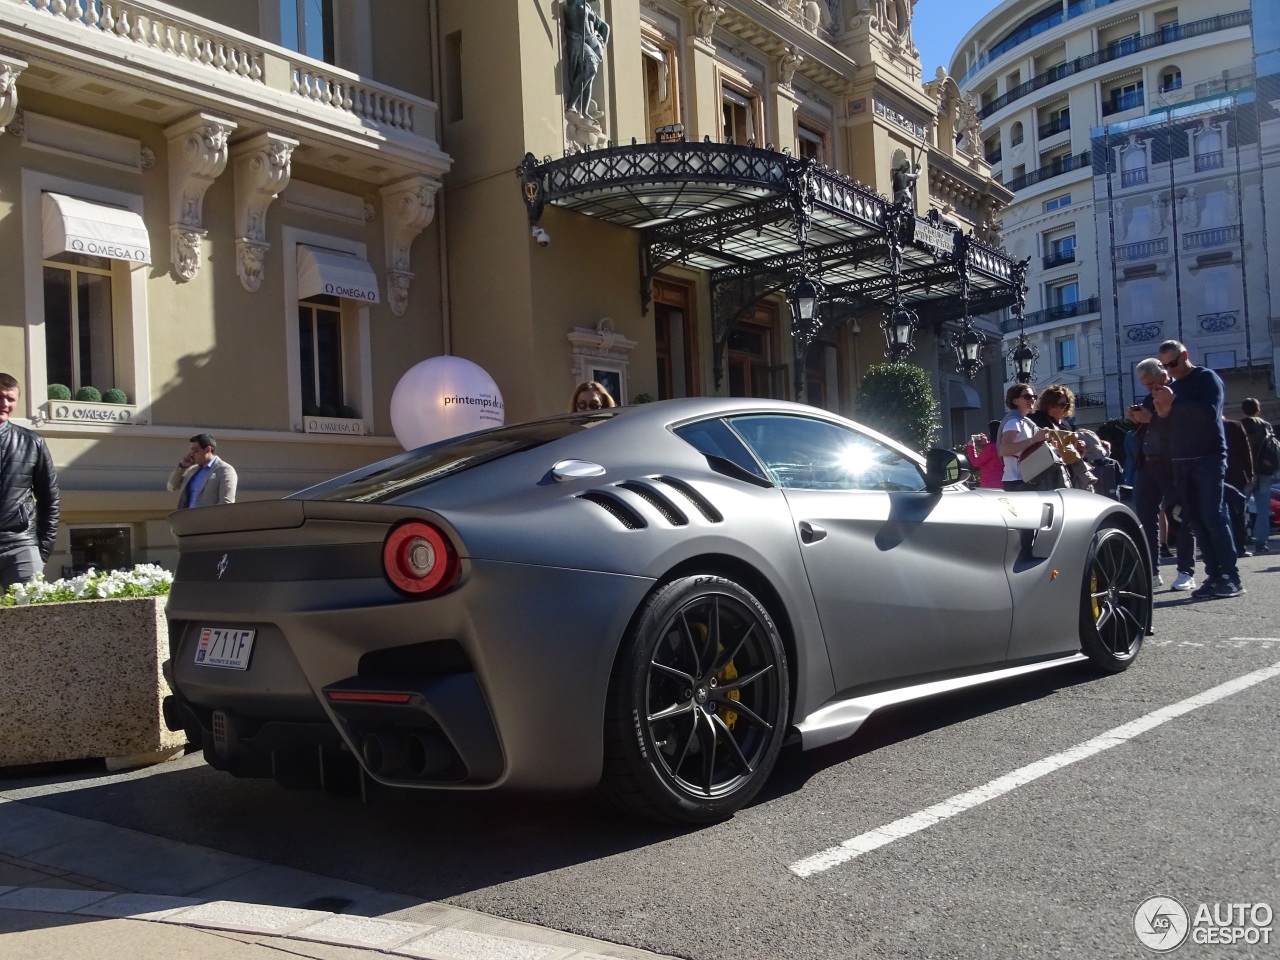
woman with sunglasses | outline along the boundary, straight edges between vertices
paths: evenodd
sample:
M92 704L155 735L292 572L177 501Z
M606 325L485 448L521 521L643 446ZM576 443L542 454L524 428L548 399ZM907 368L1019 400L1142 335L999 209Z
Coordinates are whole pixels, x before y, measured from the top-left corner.
M570 412L586 412L615 407L616 403L606 388L597 381L589 381L580 384L576 387L571 398L570 407Z
M1085 456L1072 427L1068 420L1075 412L1075 396L1069 387L1061 384L1054 384L1044 388L1034 411L1029 416L1037 425L1053 430L1050 439L1068 469L1072 486L1090 492L1096 479L1085 462Z
M1036 399L1036 392L1026 384L1016 383L1006 392L1006 405L1011 412L1006 414L1000 424L999 438L997 442L998 452L1004 461L1003 490L1014 491L1033 489L1022 478L1018 456L1035 445L1048 439L1050 432L1047 428L1037 426L1030 418Z

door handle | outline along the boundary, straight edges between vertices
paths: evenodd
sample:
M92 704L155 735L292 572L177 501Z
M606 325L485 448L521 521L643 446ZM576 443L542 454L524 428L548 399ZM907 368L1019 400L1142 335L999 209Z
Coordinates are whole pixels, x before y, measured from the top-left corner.
M798 526L802 542L806 544L810 544L821 540L825 538L827 534L826 530L820 526L807 521L801 521Z

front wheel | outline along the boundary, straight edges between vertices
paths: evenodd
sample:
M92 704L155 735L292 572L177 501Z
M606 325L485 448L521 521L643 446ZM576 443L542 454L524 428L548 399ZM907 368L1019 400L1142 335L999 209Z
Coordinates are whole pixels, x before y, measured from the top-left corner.
M1152 618L1152 597L1151 578L1138 545L1128 533L1118 527L1104 526L1095 533L1087 554L1081 593L1080 634L1082 651L1101 671L1117 673L1128 668L1138 654Z
M625 638L611 679L606 717L605 767L600 792L610 804L649 819L702 824L725 819L751 800L771 772L784 738L789 706L788 666L780 634L766 609L749 591L729 579L707 575L682 578L659 588L643 605Z

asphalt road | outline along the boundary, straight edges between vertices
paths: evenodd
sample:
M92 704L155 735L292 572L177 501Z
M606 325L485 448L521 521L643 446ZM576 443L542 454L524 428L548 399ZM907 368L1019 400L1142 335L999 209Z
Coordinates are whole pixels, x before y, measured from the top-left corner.
M846 743L807 753L788 751L762 797L728 823L690 832L621 821L582 798L534 802L469 795L399 795L362 804L225 777L190 756L164 773L26 799L28 803L410 895L687 958L747 960L904 957L1150 957L1133 932L1135 909L1153 894L1175 897L1194 912L1199 904L1261 903L1280 911L1280 802L1277 798L1280 684L1280 654L1280 556L1241 560L1247 596L1196 603L1166 591L1157 595L1156 633L1128 673L1101 678L1077 666L884 711ZM801 877L792 864L1056 755L1060 761L1041 776L826 870ZM1154 726L1062 765L1062 752L1176 703L1183 706ZM1178 957L1280 958L1276 923L1269 944L1182 945ZM1185 700L1247 677L1203 706Z

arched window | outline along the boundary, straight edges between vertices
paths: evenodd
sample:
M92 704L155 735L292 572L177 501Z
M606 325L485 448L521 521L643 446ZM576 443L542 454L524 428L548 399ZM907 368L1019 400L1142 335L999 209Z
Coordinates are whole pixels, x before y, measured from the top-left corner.
M1206 128L1195 139L1195 171L1203 171L1217 169L1223 167L1223 144L1221 131L1211 128Z
M1121 186L1126 187L1146 183L1148 178L1147 156L1145 146L1132 146L1121 154Z
M1180 90L1182 86L1182 76L1180 68L1176 66L1168 66L1161 71L1159 77L1159 90L1162 94Z
M1010 146L1016 146L1022 143L1024 139L1023 123L1016 121L1010 126Z

